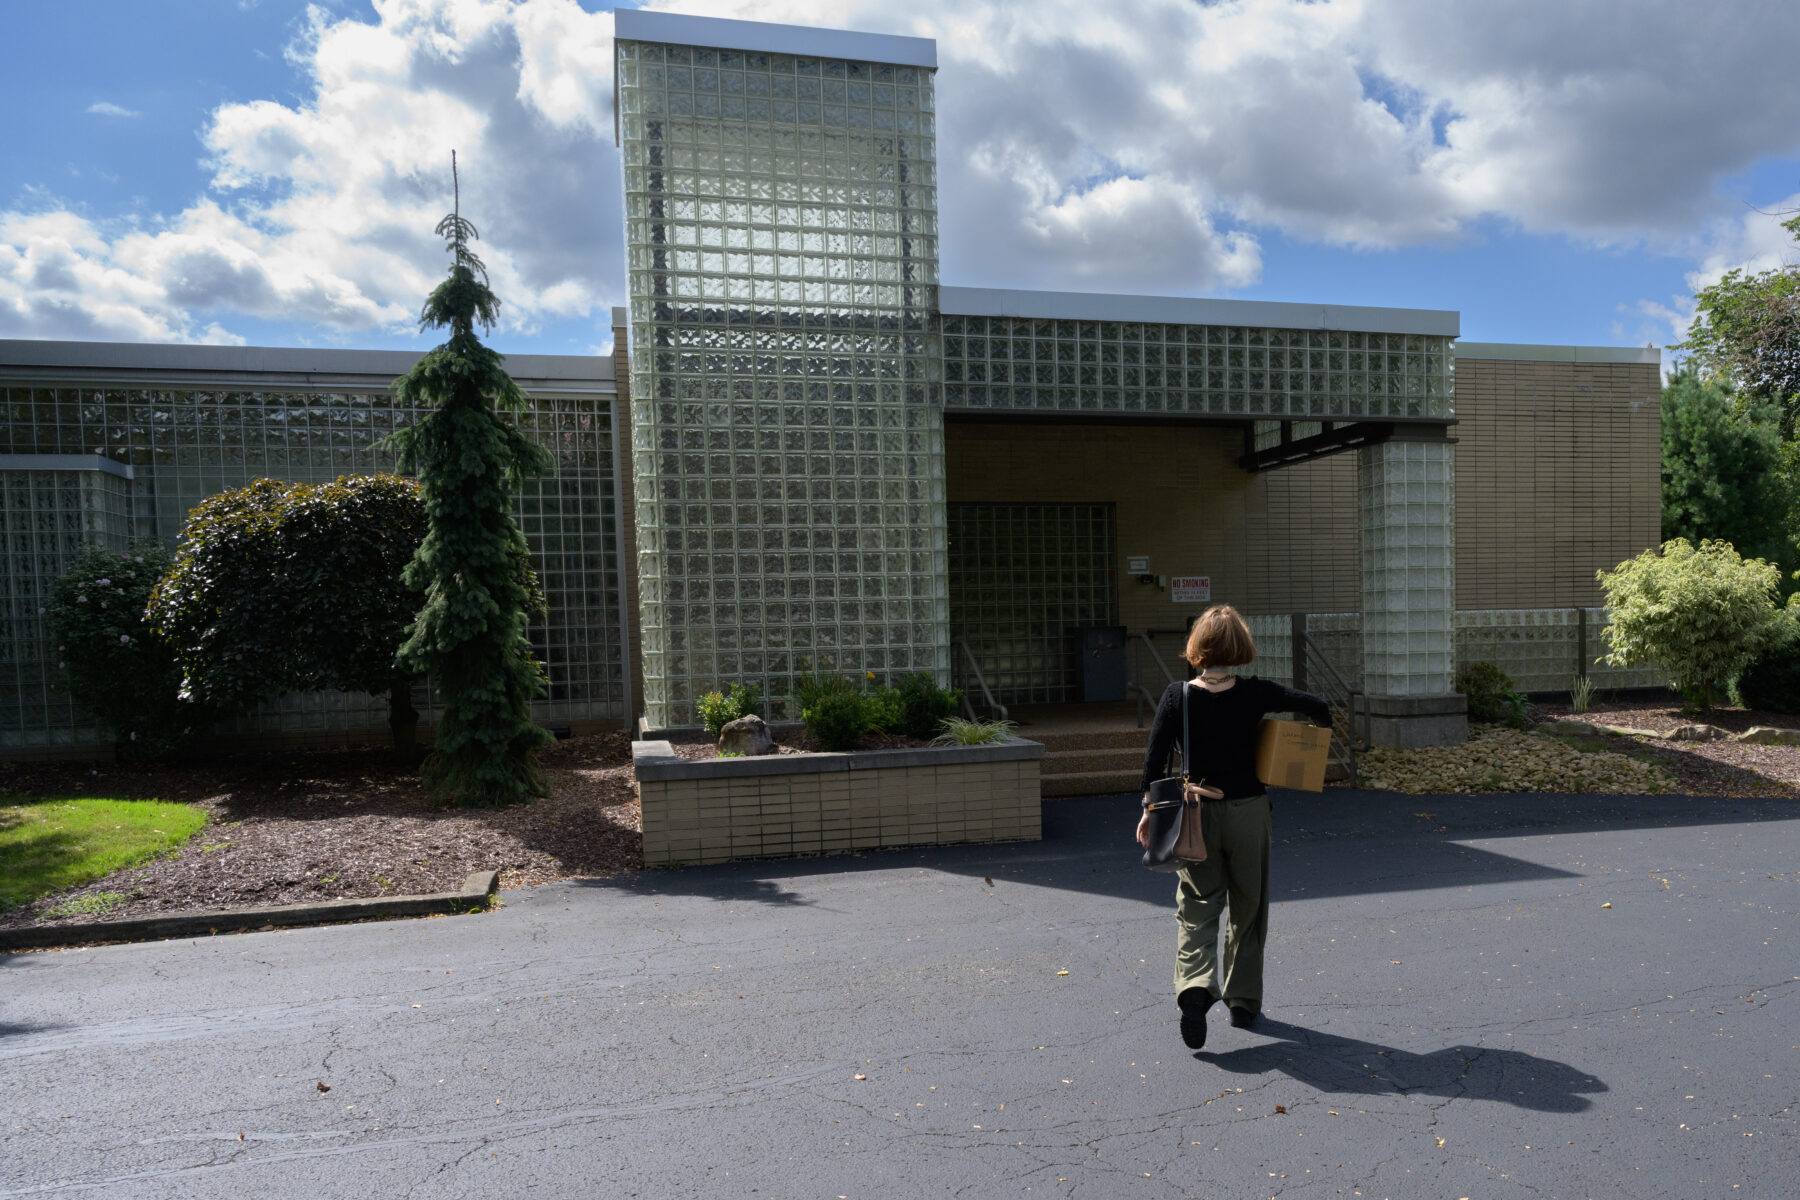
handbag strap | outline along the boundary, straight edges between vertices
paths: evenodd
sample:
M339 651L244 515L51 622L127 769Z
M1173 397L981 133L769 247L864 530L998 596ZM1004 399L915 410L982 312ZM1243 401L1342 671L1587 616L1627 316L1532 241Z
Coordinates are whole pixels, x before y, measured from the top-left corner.
M1184 680L1182 687L1182 724L1181 728L1182 762L1181 775L1185 786L1189 777L1191 730L1188 711L1188 697L1190 684Z

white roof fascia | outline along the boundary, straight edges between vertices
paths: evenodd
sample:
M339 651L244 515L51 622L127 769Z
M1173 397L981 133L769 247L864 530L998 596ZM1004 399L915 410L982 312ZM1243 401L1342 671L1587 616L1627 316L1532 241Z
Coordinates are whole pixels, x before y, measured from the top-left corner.
M701 17L639 9L619 9L614 11L614 32L617 39L753 52L774 53L911 66L935 70L938 64L934 39L729 19Z
M1653 347L1615 347L1459 342L1456 347L1456 358L1562 362L1596 364L1661 365L1660 349Z
M264 347L0 339L0 379L56 377L97 381L191 383L199 386L237 384L250 389L327 387L385 388L417 362L421 352L355 349ZM506 370L527 392L615 392L613 362L609 356L503 355Z
M944 315L987 316L1332 330L1458 337L1461 313L1454 310L1432 310L1100 293L1077 293L942 286L939 290L939 310Z

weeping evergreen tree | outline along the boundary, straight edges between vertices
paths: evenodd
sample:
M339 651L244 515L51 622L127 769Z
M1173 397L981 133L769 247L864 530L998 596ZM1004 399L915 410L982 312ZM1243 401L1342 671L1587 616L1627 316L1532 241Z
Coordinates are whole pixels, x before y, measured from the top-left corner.
M511 514L520 481L546 469L550 456L500 413L522 409L527 398L503 368L501 355L482 344L473 327L493 328L499 306L482 263L468 247L478 233L460 214L458 207L435 228L453 257L450 272L424 304L420 327L449 327L450 339L427 354L394 387L401 403L431 411L387 440L403 470L419 476L429 524L427 533L403 577L425 600L397 656L400 667L429 674L443 708L432 753L422 766L422 777L435 802L467 806L499 806L547 794L533 752L552 737L531 718L530 701L542 694L548 677L526 640L528 618L543 607L522 535Z

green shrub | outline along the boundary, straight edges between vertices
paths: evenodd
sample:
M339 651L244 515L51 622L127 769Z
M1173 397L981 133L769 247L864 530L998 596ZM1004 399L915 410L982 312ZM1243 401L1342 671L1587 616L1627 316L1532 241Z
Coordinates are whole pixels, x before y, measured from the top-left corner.
M933 739L933 744L942 745L972 746L1004 743L1011 740L1016 723L1009 721L989 721L978 719L971 720L949 716L941 722L943 732Z
M945 719L954 716L960 697L959 691L940 688L929 673L919 672L903 677L898 686L899 716L898 721L899 731L909 736L928 739L940 734Z
M1572 679L1570 691L1571 699L1571 711L1575 714L1585 714L1589 709L1592 696L1592 679L1585 675L1578 675Z
M900 691L892 687L880 687L866 693L866 698L871 729L888 734L898 734L904 732Z
M1510 676L1496 665L1485 662L1475 662L1458 671L1455 681L1455 689L1467 697L1468 719L1472 722L1502 724L1521 729L1528 726L1525 697L1516 690Z
M1604 634L1612 650L1603 660L1618 667L1652 663L1661 668L1684 698L1688 712L1709 708L1725 693L1727 684L1755 659L1778 629L1782 617L1774 599L1780 581L1777 567L1759 560L1744 561L1729 544L1710 540L1696 546L1678 537L1598 575L1612 613Z
M697 708L706 732L715 742L721 736L724 726L741 717L757 713L760 699L758 687L751 685L731 684L725 692L715 691L704 694L697 703Z
M46 613L48 630L60 664L66 671L74 700L108 727L121 758L156 759L174 756L212 723L208 706L182 700L182 676L174 653L146 622L145 607L159 578L170 568L170 555L162 546L146 543L123 554L89 546L67 573L54 583Z
M870 700L850 680L838 678L808 680L801 688L802 718L808 731L829 751L855 750L871 728Z
M411 672L395 666L395 656L421 600L400 578L426 533L426 511L418 483L390 475L345 476L319 485L263 479L210 496L191 511L183 529L178 556L149 599L149 620L173 649L183 675L183 693L225 711L241 711L282 692L327 690L388 694L396 742L408 743L417 714L410 707Z
M1734 699L1744 708L1783 714L1800 714L1800 624L1790 615L1779 627L1762 653L1741 672L1733 685Z

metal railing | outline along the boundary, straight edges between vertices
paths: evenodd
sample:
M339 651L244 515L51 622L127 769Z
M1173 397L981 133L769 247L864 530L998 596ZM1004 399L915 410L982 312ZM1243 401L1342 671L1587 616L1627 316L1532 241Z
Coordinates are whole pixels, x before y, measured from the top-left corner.
M988 685L970 646L965 638L955 638L952 645L961 650L970 673L992 718L1003 721L1009 719L1008 709L996 699ZM978 715L970 699L970 688L963 689L962 703L966 716L973 721Z
M1175 682L1176 678L1155 646L1154 637L1161 633L1176 633L1186 637L1186 630L1147 630L1131 636L1133 641L1139 643L1161 675L1164 687ZM1153 713L1160 700L1160 692L1153 693L1143 682L1135 679L1128 686L1128 692L1136 697L1137 705L1136 719L1138 728L1143 728L1146 704Z
M1357 743L1367 744L1369 716L1366 694L1351 685L1307 631L1305 614L1294 614L1292 628L1293 685L1297 690L1312 691L1322 696L1330 706L1334 735L1330 744L1330 756L1345 770L1352 788L1358 785Z

